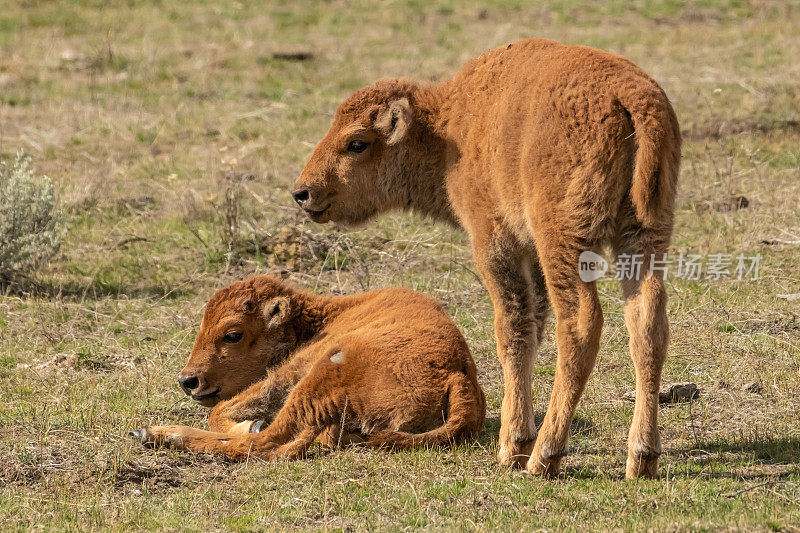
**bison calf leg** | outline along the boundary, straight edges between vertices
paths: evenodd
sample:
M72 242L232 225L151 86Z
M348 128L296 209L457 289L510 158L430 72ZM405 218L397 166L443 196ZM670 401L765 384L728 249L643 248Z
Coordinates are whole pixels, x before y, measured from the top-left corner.
M330 426L317 437L318 441L327 447L335 449L361 444L365 442L363 436L358 433L351 432L344 430L340 424L335 424Z
M230 458L240 460L252 456L269 460L282 458L291 459L303 456L308 447L321 432L341 419L341 410L346 403L344 391L330 383L332 376L328 368L322 366L305 377L291 392L271 424L260 432L243 435L231 435L227 433L205 431L182 426L149 427L134 433L147 445L222 454ZM222 413L229 412L234 408L229 407L217 415L217 426L230 418L224 418ZM260 395L253 393L253 398Z
M291 389L291 385L282 382L272 377L252 385L239 394L228 400L221 402L215 406L209 417L209 426L212 431L221 433L234 434L246 434L251 432L255 433L273 420L285 402ZM254 427L254 422L261 421L262 423Z
M131 432L132 436L138 438L145 446L159 448L167 448L177 450L186 450L211 453L226 453L227 445L235 436L231 434L207 431L180 425L171 425L169 426L152 426Z
M531 258L530 252L519 245L513 237L501 233L485 243L474 241L475 255L478 266L494 306L494 326L497 345L497 353L503 369L504 383L504 394L502 403L498 458L501 465L519 467L524 466L528 459L536 437L531 390L531 373L548 308L542 273L538 261Z
M302 456L319 431L312 427L306 427L288 436L280 432L263 432L258 434L236 435L207 431L185 426L152 426L130 432L147 447L151 447L220 454L236 460L242 460L251 456L267 460L294 459Z
M582 247L561 242L555 242L539 247L551 301L556 313L557 325L556 330L558 354L555 376L550 402L527 467L529 473L550 477L557 475L562 457L565 453L572 419L578 403L595 363L598 350L603 318L595 283L585 283L578 277L578 260Z
M625 299L625 320L629 335L629 350L635 366L636 386L636 397L632 422L628 440L628 455L626 469L626 478L648 477L652 478L657 476L657 464L661 449L660 436L657 422L658 410L658 399L662 369L666 355L668 340L668 322L666 310L667 295L659 272L642 280L626 280L623 284L623 292Z

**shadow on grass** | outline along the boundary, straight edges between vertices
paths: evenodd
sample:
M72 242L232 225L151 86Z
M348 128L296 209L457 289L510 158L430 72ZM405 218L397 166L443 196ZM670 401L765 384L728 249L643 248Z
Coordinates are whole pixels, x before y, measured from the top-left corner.
M781 437L765 435L755 435L738 439L724 438L699 442L693 446L672 449L666 448L659 469L662 478L666 475L677 478L733 479L756 481L778 480L795 477L800 473L800 437ZM621 455L618 467L608 470L589 465L567 465L562 468L560 479L584 480L602 478L613 480L624 480L625 457ZM487 448L496 446L501 423L499 417L488 417L476 442ZM575 416L570 431L571 435L592 433L595 426L587 419ZM573 449L570 456L591 455ZM536 413L536 420L541 421L544 413ZM672 465L667 472L665 465Z
M37 298L50 301L79 301L87 299L91 300L110 297L117 298L123 296L133 299L168 299L172 300L191 297L195 292L187 286L171 286L155 283L151 284L141 283L128 285L115 283L105 283L99 279L95 279L88 284L71 280L57 283L53 280L35 281L28 279L9 282L0 286L0 294Z
M478 437L477 441L481 444L485 446L494 444L498 437L501 424L499 417L487 417L482 430ZM577 434L588 435L594 433L595 425L589 420L576 415L573 419L570 430L571 437ZM544 412L537 412L534 419L540 423L544 417Z
M740 439L721 438L717 440L707 441L700 441L693 446L675 450L671 453L683 456L696 456L703 453L709 454L713 457L719 454L735 454L739 460L747 460L765 464L796 464L800 462L800 437L753 436Z

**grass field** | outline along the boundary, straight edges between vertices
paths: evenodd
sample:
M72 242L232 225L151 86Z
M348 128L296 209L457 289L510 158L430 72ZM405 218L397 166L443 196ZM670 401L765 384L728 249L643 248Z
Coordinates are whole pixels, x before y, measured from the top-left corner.
M37 285L0 294L0 530L172 529L177 530L368 529L639 530L800 530L800 302L782 297L800 290L800 2L771 0L616 0L600 3L579 0L458 2L445 0L245 2L197 1L4 0L0 9L0 157L11 157L20 148L30 154L37 170L55 179L70 227L62 250L36 276ZM663 451L659 481L625 482L626 433L633 407L622 395L634 387L618 285L611 281L600 282L606 319L598 364L577 413L563 475L552 483L500 468L494 462L503 381L494 350L489 297L476 277L466 238L459 231L408 216L393 214L357 231L316 225L299 216L287 192L317 140L324 134L337 104L352 91L383 76L444 80L472 55L517 38L535 36L600 47L628 56L660 82L675 105L685 137L673 253L762 255L758 281L669 279L672 336L664 383L692 381L702 389L698 400L661 409ZM316 446L308 459L293 463L232 463L210 456L143 449L126 436L129 429L155 423L204 424L207 412L184 397L174 380L191 347L205 301L215 290L249 273L281 270L315 291L349 292L392 285L418 289L443 301L469 341L488 400L488 420L479 440L449 450L382 453L355 449L331 453ZM549 396L555 361L552 320L534 375L537 421L541 421ZM749 199L745 209L728 199L737 194ZM282 59L279 54L303 52L311 57Z

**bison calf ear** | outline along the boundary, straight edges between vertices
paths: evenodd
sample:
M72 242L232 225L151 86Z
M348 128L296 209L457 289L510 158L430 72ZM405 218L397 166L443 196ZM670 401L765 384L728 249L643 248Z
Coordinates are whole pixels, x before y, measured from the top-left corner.
M413 119L413 112L410 104L406 97L392 102L387 109L379 113L374 123L374 127L386 137L385 141L387 145L393 145L401 141L407 133Z
M289 298L284 296L280 296L272 299L266 302L263 307L263 314L267 327L274 327L279 325L286 321L289 316L291 306Z

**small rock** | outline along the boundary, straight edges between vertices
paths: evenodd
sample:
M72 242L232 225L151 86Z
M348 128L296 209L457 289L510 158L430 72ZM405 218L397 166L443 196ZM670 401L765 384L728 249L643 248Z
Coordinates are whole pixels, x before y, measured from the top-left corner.
M314 54L310 52L276 52L272 54L272 58L277 60L290 61L308 61L314 59Z
M762 389L761 385L756 382L752 382L745 384L742 388L743 391L755 394L757 394L761 393Z
M696 384L692 383L677 383L662 389L659 393L659 403L666 404L687 402L699 397L700 392ZM630 401L635 401L636 391L628 391L623 395L623 399Z
M62 61L67 62L72 62L77 61L83 58L84 55L69 49L66 49L61 51L60 57Z
M699 397L699 390L696 384L692 383L677 383L666 389L662 389L659 394L659 403L677 403L690 401Z
M623 399L633 402L634 400L635 402L636 392L634 389L623 394Z
M747 208L750 204L749 200L745 196L737 195L738 196L733 196L722 198L714 202L714 208L719 212L729 212Z
M76 369L78 362L78 355L74 353L60 353L55 355L51 358L35 366L35 368L39 370L53 369L60 370L66 370L70 371Z

